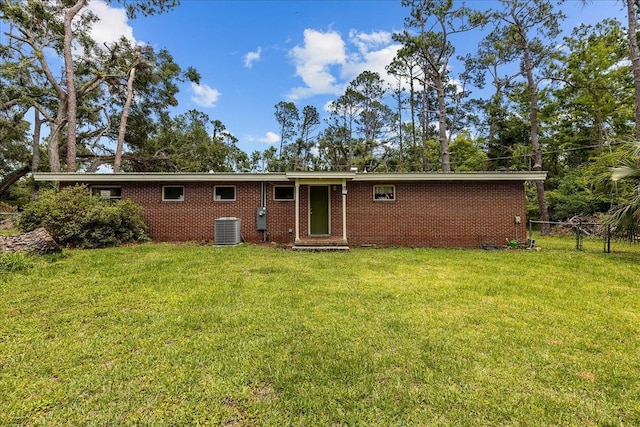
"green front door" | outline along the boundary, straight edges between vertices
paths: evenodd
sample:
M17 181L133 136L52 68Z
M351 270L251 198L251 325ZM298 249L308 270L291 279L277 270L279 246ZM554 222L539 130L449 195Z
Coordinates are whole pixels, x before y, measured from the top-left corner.
M309 186L309 194L310 235L329 235L329 186Z

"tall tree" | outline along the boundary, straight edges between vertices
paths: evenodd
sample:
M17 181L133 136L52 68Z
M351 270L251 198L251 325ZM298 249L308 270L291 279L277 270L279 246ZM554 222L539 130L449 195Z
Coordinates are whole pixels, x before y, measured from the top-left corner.
M440 145L442 171L451 172L450 158L448 146L450 135L447 122L448 108L446 96L450 70L449 63L455 52L455 48L451 38L456 34L470 31L486 23L486 16L465 6L454 9L454 0L402 0L403 6L410 7L410 15L405 21L406 30L402 33L394 35L394 39L402 43L407 47L403 54L416 55L420 61L424 81L422 82L425 95L429 86L434 90L437 97L438 125L438 138Z
M425 152L418 149L418 127L416 122L417 96L416 82L418 81L421 71L419 64L419 60L412 50L405 46L399 50L391 63L387 68L387 72L393 75L398 79L398 89L396 93L399 105L397 114L400 121L399 140L401 158L404 158L408 153L403 153L404 147L410 147L412 155L408 156L410 165L409 170L418 171L418 160L423 163L423 159L416 159L415 154ZM408 127L410 140L410 144L405 144L402 131L402 112L403 108L401 99L401 95L405 90L403 83L404 80L408 86L408 94L407 101L409 105L410 126Z
M72 56L72 43L74 38L72 24L75 17L87 4L87 0L76 0L74 4L64 8L63 33L63 53L65 82L67 91L66 95L67 129L67 172L76 172L76 136L77 114L77 99L74 60Z
M484 88L488 77L493 88L491 96L487 99L475 100L476 104L480 111L480 117L478 125L486 134L486 149L489 157L495 159L491 163L490 168L495 169L509 168L510 149L514 145L511 143L505 144L505 139L499 130L510 127L504 122L514 119L513 112L508 111L506 90L516 76L503 74L501 69L514 61L517 57L518 52L510 47L509 41L488 37L480 41L477 54L466 58L466 69L473 75L476 87ZM525 141L529 139L527 131L524 135ZM522 144L519 140L515 143Z
M628 44L626 32L617 20L605 20L595 25L581 25L574 29L571 35L564 38L564 45L567 52L559 62L553 77L561 82L553 91L553 100L541 109L541 117L552 126L555 140L563 150L570 149L572 154L565 156L569 167L574 167L585 161L594 153L601 154L607 142L628 138L634 131L629 125L635 121L632 107L634 103L632 74L627 60L628 54Z
M135 50L134 56L128 72L126 91L126 97L121 116L118 134L115 154L113 168L114 173L119 173L121 170L122 156L128 118L134 93L134 84L137 70L141 62L142 50L139 45Z
M311 152L313 145L312 132L317 128L320 123L319 114L317 110L314 106L308 105L302 109L302 116L298 125L298 135L292 148L293 162L293 170L308 170L310 165L312 162L312 152Z
M283 164L285 160L283 155L283 151L286 145L295 135L297 125L300 119L297 106L292 102L280 101L274 106L275 110L274 115L280 127L280 138L279 161L280 164L278 169L280 172L284 168Z
M66 134L66 170L72 172L76 170L77 146L88 134L79 134L79 126L87 121L82 115L93 116L90 120L96 120L96 114L102 109L96 102L99 96L98 89L109 74L110 58L102 52L90 35L91 26L98 18L87 10L88 0L30 0L26 2L19 0L1 0L0 5L0 20L10 24L6 36L19 47L25 76L30 76L33 81L42 84L41 80L46 80L46 85L41 87L40 96L23 98L24 103L39 110L49 127L48 150L49 163L51 171L61 171L59 143L60 136ZM138 13L144 15L163 12L178 4L177 0L146 0L135 2L123 0L114 0L113 3L123 3L130 17L134 17ZM64 60L61 69L57 71L50 61L51 55L45 55L45 49L52 49ZM45 90L55 97L43 104L42 95ZM83 106L82 102L92 102L94 106Z
M358 140L362 147L361 162L370 171L374 169L379 162L376 158L376 152L386 141L386 135L392 127L394 120L392 111L384 102L389 88L387 83L383 81L378 73L369 71L364 71L351 81L347 90L352 92L357 105L356 129L359 136Z
M72 54L72 45L75 39L81 34L73 26L73 22L76 17L88 4L88 0L62 0L64 5L63 38L63 48L64 72L66 80L67 126L67 172L76 172L76 150L77 135L76 131L77 111L77 99L75 75L76 61ZM137 13L148 15L159 13L172 8L178 4L178 0L145 0L133 2L126 2L126 0L114 0L115 3L125 2L127 12L130 18L134 18ZM97 83L102 81L102 76L96 75L93 80ZM85 16L92 16L86 12ZM124 122L126 127L126 119Z
M495 29L487 36L492 41L503 40L511 42L509 49L519 53L520 71L526 83L529 96L529 118L531 130L530 136L534 160L533 171L543 171L542 147L540 140L538 115L539 107L539 83L546 78L545 74L557 51L555 39L560 33L560 23L564 18L564 14L560 11L555 10L550 0L500 0L504 8L494 14L494 19L498 22ZM549 222L549 217L543 181L536 181L535 185L541 221ZM542 228L543 233L549 232L549 226L545 224Z
M627 15L628 21L628 29L629 51L634 79L635 97L635 136L636 140L640 140L640 48L638 38L638 19L640 16L640 2L637 0L626 0Z

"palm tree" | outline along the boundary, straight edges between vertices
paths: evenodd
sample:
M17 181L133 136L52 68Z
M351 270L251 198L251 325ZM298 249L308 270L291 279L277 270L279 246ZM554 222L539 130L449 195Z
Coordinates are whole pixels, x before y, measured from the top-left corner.
M625 235L631 240L640 235L640 141L630 142L632 149L632 155L624 165L613 169L611 178L614 182L623 179L634 179L636 182L634 194L627 203L623 204L612 210L611 214L607 219L607 224L611 226L611 231L616 234Z

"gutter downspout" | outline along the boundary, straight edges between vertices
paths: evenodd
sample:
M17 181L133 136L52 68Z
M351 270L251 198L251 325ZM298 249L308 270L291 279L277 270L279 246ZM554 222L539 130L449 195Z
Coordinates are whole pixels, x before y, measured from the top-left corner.
M299 226L300 210L299 199L300 201L300 185L298 179L296 179L295 182L295 242L299 242L300 238Z
M347 232L346 228L347 224L346 215L346 200L347 192L346 179L342 179L342 224L343 236L342 238L344 243L346 244L347 240Z

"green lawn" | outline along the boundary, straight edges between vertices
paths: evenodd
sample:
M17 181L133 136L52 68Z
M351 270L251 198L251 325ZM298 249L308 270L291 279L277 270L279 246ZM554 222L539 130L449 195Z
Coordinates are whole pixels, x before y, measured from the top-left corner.
M569 239L537 239L542 251L505 251L401 249L355 249L348 253L301 253L254 246L223 247L153 244L101 250L67 250L64 255L33 260L31 267L21 271L0 273L0 425L220 425L224 426L309 425L407 425L640 426L640 248L618 244L614 254L600 254L601 242L588 243L594 250L576 253Z

